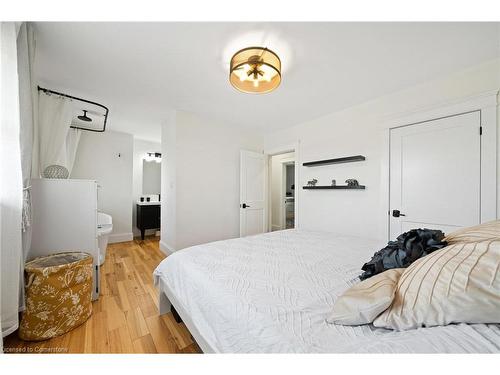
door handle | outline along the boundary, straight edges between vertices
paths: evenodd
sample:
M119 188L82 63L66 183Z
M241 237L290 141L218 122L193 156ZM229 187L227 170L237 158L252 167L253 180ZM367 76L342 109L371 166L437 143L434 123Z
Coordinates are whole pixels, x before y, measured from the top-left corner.
M245 203L243 203L242 206L242 208L249 208L250 206Z
M403 214L398 210L393 210L392 212L392 216L398 218L396 217L405 216L407 215Z

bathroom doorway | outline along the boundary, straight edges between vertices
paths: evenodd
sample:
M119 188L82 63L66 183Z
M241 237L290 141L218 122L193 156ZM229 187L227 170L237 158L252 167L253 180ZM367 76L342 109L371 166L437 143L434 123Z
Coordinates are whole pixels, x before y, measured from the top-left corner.
M270 156L269 160L270 182L269 186L270 206L270 230L273 231L295 228L295 167L295 155L294 151Z
M142 240L147 236L154 236L159 237L160 233L161 200L165 198L161 196L161 175L162 163L161 144L156 142L138 139L134 139L133 178L132 217L132 224L133 236Z

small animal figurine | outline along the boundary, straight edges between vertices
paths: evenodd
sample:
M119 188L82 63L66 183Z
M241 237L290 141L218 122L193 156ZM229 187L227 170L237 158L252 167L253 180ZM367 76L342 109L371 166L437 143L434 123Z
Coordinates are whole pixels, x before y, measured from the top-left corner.
M331 186L336 186L336 181L337 180L333 179L331 181Z
M316 186L316 185L318 181L317 179L312 179L314 180L311 180L307 182L307 186Z
M347 186L352 187L354 187L359 186L359 182L355 179L348 179L344 182L346 182Z

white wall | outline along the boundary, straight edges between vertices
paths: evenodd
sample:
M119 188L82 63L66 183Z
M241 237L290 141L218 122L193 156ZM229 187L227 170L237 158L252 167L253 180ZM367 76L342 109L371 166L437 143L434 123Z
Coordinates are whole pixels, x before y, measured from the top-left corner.
M177 236L177 211L176 207L177 201L176 188L177 164L176 166L177 158L176 147L177 139L176 112L171 112L166 120L162 124L161 142L162 150L161 190L162 203L161 204L161 228L160 249L167 252L171 252L176 250Z
M270 171L271 179L270 190L271 221L271 230L277 230L281 229L283 212L282 204L283 172L282 165L283 161L290 161L294 160L294 152L274 155L270 158Z
M139 139L133 139L133 189L131 202L132 208L132 228L134 236L140 236L140 230L136 226L136 203L137 201L143 193L143 158L147 152L161 152L161 144L157 142L153 142ZM145 234L154 234L155 230L147 230Z
M387 241L387 231L388 163L387 159L388 141L387 121L388 117L455 100L483 92L500 89L500 60L495 60L462 72L424 84L353 107L265 136L265 150L270 150L299 141L299 159L295 162L300 171L300 181L296 182L296 192L299 196L298 213L300 219L299 226L303 229L327 231L347 235L361 236ZM313 178L317 178L320 183L328 183L334 177L340 185L346 178L355 178L368 187L364 190L344 191L305 191L300 187ZM302 162L360 154L366 156L366 162L343 164L311 168L303 167Z
M166 155L166 172L162 190L168 199L162 199L162 229L160 246L164 249L177 250L193 245L239 236L239 175L240 149L262 151L263 143L262 137L242 131L240 127L223 124L184 112L177 112L174 116L163 124L162 133L162 156Z
M133 137L129 134L107 130L102 133L83 131L79 143L74 166L72 171L71 178L92 179L97 180L100 187L98 191L98 209L111 215L113 219L113 231L110 237L110 242L118 242L132 240L132 207L130 203L132 198L133 143Z

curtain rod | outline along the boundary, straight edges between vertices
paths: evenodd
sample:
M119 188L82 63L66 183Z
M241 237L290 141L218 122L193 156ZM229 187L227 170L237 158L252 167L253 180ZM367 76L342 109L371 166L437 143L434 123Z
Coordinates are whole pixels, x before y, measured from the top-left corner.
M105 106L99 103L80 98L59 92L37 86L38 90L47 93L58 95L72 99L87 103L98 106L104 109L105 110L103 127L102 130L95 129L85 128L80 127L71 125L70 127L76 129L80 129L84 131L103 132L105 131L109 109Z

